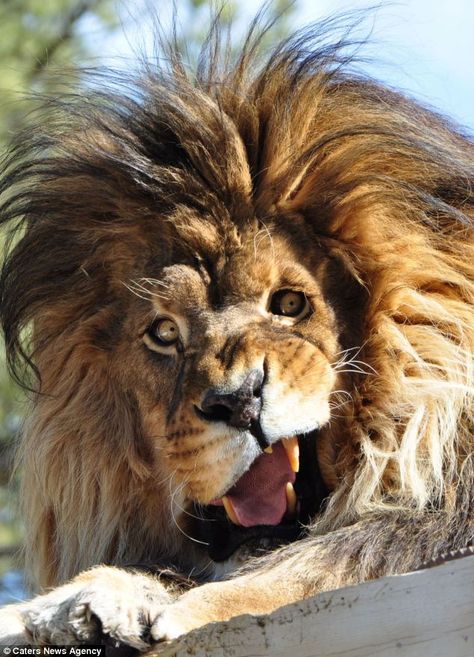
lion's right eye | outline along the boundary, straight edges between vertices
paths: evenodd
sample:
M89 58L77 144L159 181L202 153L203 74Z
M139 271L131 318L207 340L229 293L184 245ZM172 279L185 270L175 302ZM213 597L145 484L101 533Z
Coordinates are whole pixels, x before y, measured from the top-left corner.
M305 315L309 312L310 308L308 300L303 292L284 289L276 292L272 297L270 303L270 311L275 315L280 315L286 317L295 318Z
M165 317L156 319L147 331L148 336L157 344L161 346L171 346L177 344L180 339L180 334L178 325L174 320Z

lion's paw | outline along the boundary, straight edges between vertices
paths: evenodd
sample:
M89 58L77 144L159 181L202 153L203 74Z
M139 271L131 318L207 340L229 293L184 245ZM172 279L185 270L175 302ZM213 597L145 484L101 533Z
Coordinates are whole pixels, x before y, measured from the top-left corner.
M175 605L171 604L164 609L155 620L151 628L151 639L157 642L170 641L206 623L196 618L191 610L182 610L179 605Z
M159 582L143 575L132 574L116 569L97 569L97 574L93 575L94 571L84 574L72 583L59 588L46 595L34 599L27 605L22 614L25 625L35 642L42 644L55 644L92 643L105 641L127 645L142 651L149 647L150 625L164 604L170 603L170 597Z
M226 620L235 614L229 605L221 604L221 594L229 589L233 590L232 584L226 583L212 583L197 587L181 595L176 601L164 606L155 619L151 627L151 639L157 642L172 640L190 631L214 622Z
M46 644L98 643L106 636L118 642L127 644L139 649L146 647L144 636L147 626L139 621L142 611L135 600L125 600L118 598L108 592L98 591L90 587L62 601L44 600L39 604L25 611L23 615L25 626L32 636L34 643Z

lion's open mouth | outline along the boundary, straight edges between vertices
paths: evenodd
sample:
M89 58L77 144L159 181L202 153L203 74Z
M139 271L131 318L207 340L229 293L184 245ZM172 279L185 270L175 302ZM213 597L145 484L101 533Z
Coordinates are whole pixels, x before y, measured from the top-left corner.
M236 526L251 527L259 525L278 525L286 515L289 519L295 515L297 508L297 496L293 485L299 468L299 444L296 435L276 443L270 447L255 460L248 471L227 491L226 495L221 498L214 500L211 504L224 507L228 517Z
M243 544L252 544L261 550L263 545L275 547L297 539L304 535L307 525L318 512L328 493L320 474L316 453L317 430L309 434L288 438L273 444L271 449L257 457L247 472L220 498L205 506L195 504L196 511L188 520L187 531L196 539L207 546L207 551L211 559L217 562L226 560Z

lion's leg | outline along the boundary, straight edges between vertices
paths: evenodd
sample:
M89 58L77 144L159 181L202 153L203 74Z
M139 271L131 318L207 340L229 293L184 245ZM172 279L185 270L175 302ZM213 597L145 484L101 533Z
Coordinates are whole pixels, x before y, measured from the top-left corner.
M243 575L231 580L203 585L184 594L175 602L165 607L157 617L151 629L151 635L154 641L171 640L192 630L212 622L223 621L242 614L258 614L270 613L279 607L304 598L305 596L303 587L293 579L291 570L287 570L285 580L278 572L261 570L249 575Z
M100 641L103 637L141 649L146 648L150 625L164 605L171 603L178 593L177 587L168 587L157 577L113 567L100 566L82 573L69 583L54 589L46 594L37 596L28 602L4 608L0 613L0 642L18 643L65 644Z
M306 538L261 559L253 570L229 580L200 586L182 595L159 614L152 628L152 638L157 641L171 639L210 622L223 621L244 613L261 614L271 612L279 607L311 596L319 592L330 590L390 574L407 572L417 568L424 562L450 549L461 547L469 542L472 529L467 526L463 537L458 533L455 538L449 536L445 517L410 515L395 518L392 513L323 535Z

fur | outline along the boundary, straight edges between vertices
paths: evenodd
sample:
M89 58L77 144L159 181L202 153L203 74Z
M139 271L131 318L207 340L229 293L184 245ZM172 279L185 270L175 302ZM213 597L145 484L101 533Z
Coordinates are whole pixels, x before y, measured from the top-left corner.
M203 622L247 611L261 612L322 590L391 573L406 572L447 550L463 547L473 541L474 440L473 431L474 260L473 222L474 148L471 139L447 119L353 71L345 42L322 46L327 25L303 31L281 44L265 59L258 53L263 31L257 21L236 61L231 58L216 25L203 50L196 73L189 72L173 45L168 47L166 65L146 64L138 80L95 76L96 87L48 102L48 119L17 138L2 173L2 221L18 228L2 272L1 314L10 368L23 383L27 364L36 374L31 410L23 432L19 453L26 532L26 567L35 587L57 585L95 564L158 563L188 574L205 562L173 523L173 498L186 502L167 480L168 466L150 439L146 394L137 392L142 385L163 387L163 398L180 402L167 390L178 365L160 362L158 374L137 357L131 362L127 346L138 330L128 318L133 303L167 303L165 285L153 272L200 255L211 279L226 271L226 264L246 247L256 259L270 259L272 246L293 259L314 257L314 276L323 292L318 332L338 382L329 422L319 430L316 458L330 496L312 521L307 537L249 563L236 578L199 587L184 595L204 596ZM168 457L184 458L184 444L204 470L210 467L186 434L179 453L167 443ZM244 259L225 279L230 287L250 270ZM247 582L267 578L254 598ZM294 584L284 591L276 584L284 573ZM245 580L245 602L238 598L239 582ZM207 503L206 492L193 495Z

